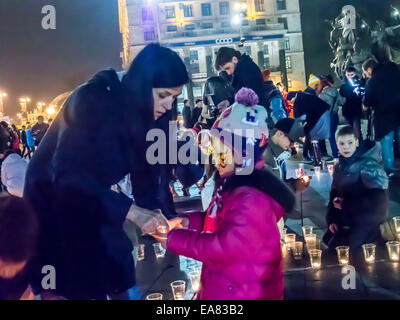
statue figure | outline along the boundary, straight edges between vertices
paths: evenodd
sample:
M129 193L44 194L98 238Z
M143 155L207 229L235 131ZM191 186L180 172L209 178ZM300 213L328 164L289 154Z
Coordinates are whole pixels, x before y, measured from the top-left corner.
M379 61L394 61L394 52L395 48L390 43L396 44L398 41L397 37L400 36L400 25L390 27L386 27L385 23L381 21L376 21L376 26L371 32L372 43L372 47Z

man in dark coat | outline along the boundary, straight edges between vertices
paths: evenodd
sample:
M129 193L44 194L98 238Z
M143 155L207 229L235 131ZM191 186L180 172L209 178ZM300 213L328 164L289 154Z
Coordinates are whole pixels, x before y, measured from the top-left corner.
M193 127L192 114L192 113L189 100L184 100L184 106L182 110L182 115L184 123L185 124L183 124L185 128L189 129Z
M233 75L233 80L232 84L235 94L242 88L244 87L252 89L259 97L259 105L266 107L266 101L263 77L260 69L247 54L242 54L238 51L228 47L223 47L218 50L216 58L215 65L216 70L226 71L227 75Z
M102 71L72 93L58 114L31 160L27 169L24 196L39 216L40 236L37 255L33 262L32 286L36 294L45 293L42 284L42 268L46 265L54 266L57 273L56 288L51 288L51 294L59 295L72 299L105 299L107 295L128 293L128 289L135 285L135 269L132 254L133 246L123 229L123 224L126 219L138 225L144 233L153 232L162 216L152 209L160 208L159 185L160 174L157 166L150 166L145 154L149 144L146 140L147 131L154 128L155 119L161 111L154 97L154 91L165 90L156 95L157 101L169 100L164 106L172 109L172 103L188 78L185 66L177 54L168 49L152 44L143 49L135 59L126 75L120 80L115 70ZM135 202L123 194L112 191L111 187L132 171L131 177Z
M329 105L317 96L301 92L290 92L287 99L293 102L294 118L303 118L306 122L304 127L304 131L306 135L306 141L303 147L303 158L308 160L308 152L312 150L311 141L314 140L324 140L325 138L330 136L330 118L328 113L330 108ZM317 152L314 156L315 157L314 161L317 162L320 155L319 152L325 153L324 144L321 143ZM314 135L313 131L319 123L322 134ZM329 123L323 123L327 121L329 117Z
M38 118L38 122L32 127L32 134L35 140L35 146L38 146L42 140L49 127L49 125L45 123L44 124L44 120L43 116L39 116Z
M392 62L377 64L373 70L371 79L367 82L364 100L365 106L371 108L374 112L373 117L373 121L375 133L375 140L380 141L382 145L382 153L385 169L390 177L393 175L394 163L394 156L393 141L395 137L399 144L400 138L400 71L399 66Z
M356 129L359 139L362 140L361 128L362 106L362 97L361 93L356 94L356 86L359 81L354 67L348 67L346 71L346 77L345 82L340 88L339 94L344 98L343 109L343 115L348 122L352 126Z

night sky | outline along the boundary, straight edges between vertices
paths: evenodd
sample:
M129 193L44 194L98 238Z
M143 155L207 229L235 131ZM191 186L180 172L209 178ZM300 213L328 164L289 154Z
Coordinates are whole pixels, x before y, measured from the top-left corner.
M29 95L35 104L40 100L48 102L58 94L70 90L86 80L97 71L106 68L121 69L120 51L122 50L122 40L119 32L117 0L0 0L0 88L9 94L5 101L5 112L12 115L19 110L17 101L20 96ZM331 51L327 42L329 36L330 26L323 21L328 18L332 19L338 15L341 7L347 4L353 4L367 22L371 23L378 19L388 19L390 2L400 8L400 0L346 0L300 0L302 12L302 21L307 73L330 73L329 63L332 59ZM48 4L55 5L57 12L57 30L43 30L41 26L42 15L41 10L43 6Z

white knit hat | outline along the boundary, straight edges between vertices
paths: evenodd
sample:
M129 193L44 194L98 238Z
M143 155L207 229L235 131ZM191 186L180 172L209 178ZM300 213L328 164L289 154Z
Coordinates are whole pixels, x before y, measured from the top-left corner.
M311 86L315 84L318 84L320 81L320 79L316 76L314 74L310 74L309 78L308 85Z

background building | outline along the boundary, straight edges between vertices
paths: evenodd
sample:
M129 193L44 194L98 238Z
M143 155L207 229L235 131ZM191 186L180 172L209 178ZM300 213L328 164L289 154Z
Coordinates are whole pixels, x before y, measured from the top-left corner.
M176 51L185 63L191 76L191 81L184 90L183 97L192 100L202 96L204 82L209 77L216 74L214 67L215 56L218 49L222 46L230 46L250 55L261 69L271 69L272 80L286 83L289 90L303 90L306 84L299 0L246 0L242 1L208 0L195 1L189 0L178 1L164 0L119 0L120 31L123 38L123 50L121 54L124 69L128 68L131 62L144 46L152 42L158 42Z

